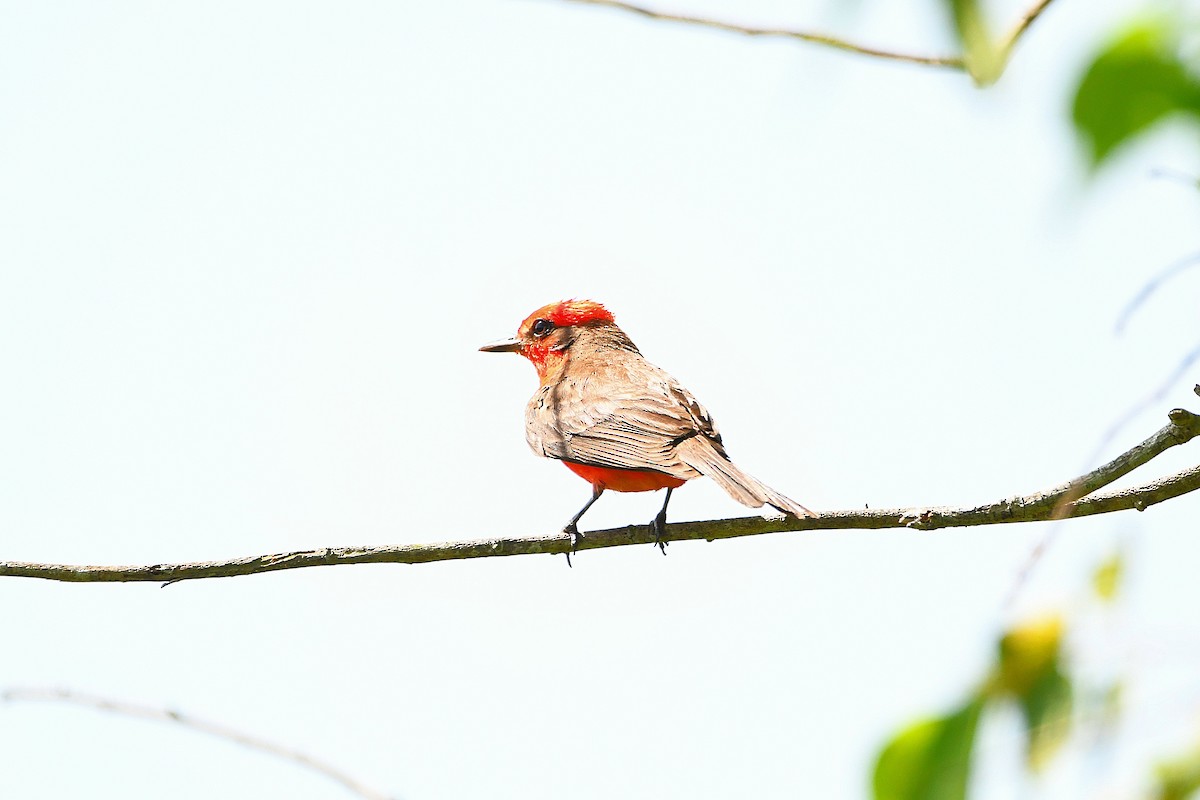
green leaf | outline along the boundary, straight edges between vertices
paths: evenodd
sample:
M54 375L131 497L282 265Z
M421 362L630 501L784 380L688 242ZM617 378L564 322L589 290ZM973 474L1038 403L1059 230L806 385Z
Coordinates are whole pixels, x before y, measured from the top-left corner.
M948 716L920 721L909 726L896 735L881 751L875 766L873 784L875 800L965 800L968 783L971 753L984 699L978 695L962 708Z
M1087 142L1092 166L1097 167L1122 144L1174 113L1200 114L1200 83L1179 57L1176 26L1165 20L1139 24L1113 42L1097 56L1085 73L1076 91L1072 114L1075 127Z
M978 86L987 86L995 82L1000 76L1004 69L1005 56L998 42L992 35L985 15L978 0L947 0L958 39L963 49L963 58L966 69Z

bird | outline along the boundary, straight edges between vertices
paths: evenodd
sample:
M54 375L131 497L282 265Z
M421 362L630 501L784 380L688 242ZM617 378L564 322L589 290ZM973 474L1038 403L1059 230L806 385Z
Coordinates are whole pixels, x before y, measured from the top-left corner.
M666 371L649 362L603 304L589 300L568 299L542 306L522 321L515 337L483 345L480 352L518 353L530 361L537 371L540 386L526 406L525 429L527 442L536 455L560 460L568 469L591 484L592 496L564 527L574 552L579 540L578 522L607 489L619 492L667 491L662 508L650 525L657 546L665 553L666 515L672 492L687 481L703 476L712 479L736 501L754 509L766 505L796 517L813 517L817 514L760 482L731 462L715 421L694 396Z

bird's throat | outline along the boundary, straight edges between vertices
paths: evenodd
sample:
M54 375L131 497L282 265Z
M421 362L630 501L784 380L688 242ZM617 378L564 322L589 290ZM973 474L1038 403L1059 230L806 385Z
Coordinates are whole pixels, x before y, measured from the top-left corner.
M549 347L531 348L526 353L527 358L533 363L538 374L541 386L545 386L555 384L565 371L569 359L568 350Z

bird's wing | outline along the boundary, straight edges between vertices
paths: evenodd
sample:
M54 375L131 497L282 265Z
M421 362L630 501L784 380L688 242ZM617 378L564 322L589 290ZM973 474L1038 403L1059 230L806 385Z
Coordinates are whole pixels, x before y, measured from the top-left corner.
M603 361L567 375L551 386L543 386L527 407L527 440L537 454L593 466L640 470L653 469L684 480L707 475L741 504L755 508L767 504L798 517L815 516L808 509L771 489L733 464L724 450L717 427L705 408L670 375L640 358L631 356Z
M679 458L676 449L680 442L699 436L709 439L718 452L723 452L716 426L703 406L670 375L640 358L610 361L582 374L568 375L553 386L544 387L532 400L527 411L527 433L530 445L539 454L595 466L628 469L654 469L686 480L701 474Z

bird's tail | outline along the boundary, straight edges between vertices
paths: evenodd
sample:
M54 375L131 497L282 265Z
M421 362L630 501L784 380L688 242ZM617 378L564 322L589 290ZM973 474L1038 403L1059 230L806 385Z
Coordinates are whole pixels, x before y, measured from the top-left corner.
M704 436L694 436L680 443L677 448L678 457L690 467L713 480L733 498L744 505L754 508L770 505L780 511L800 518L817 516L814 512L777 492L743 471L721 453Z

